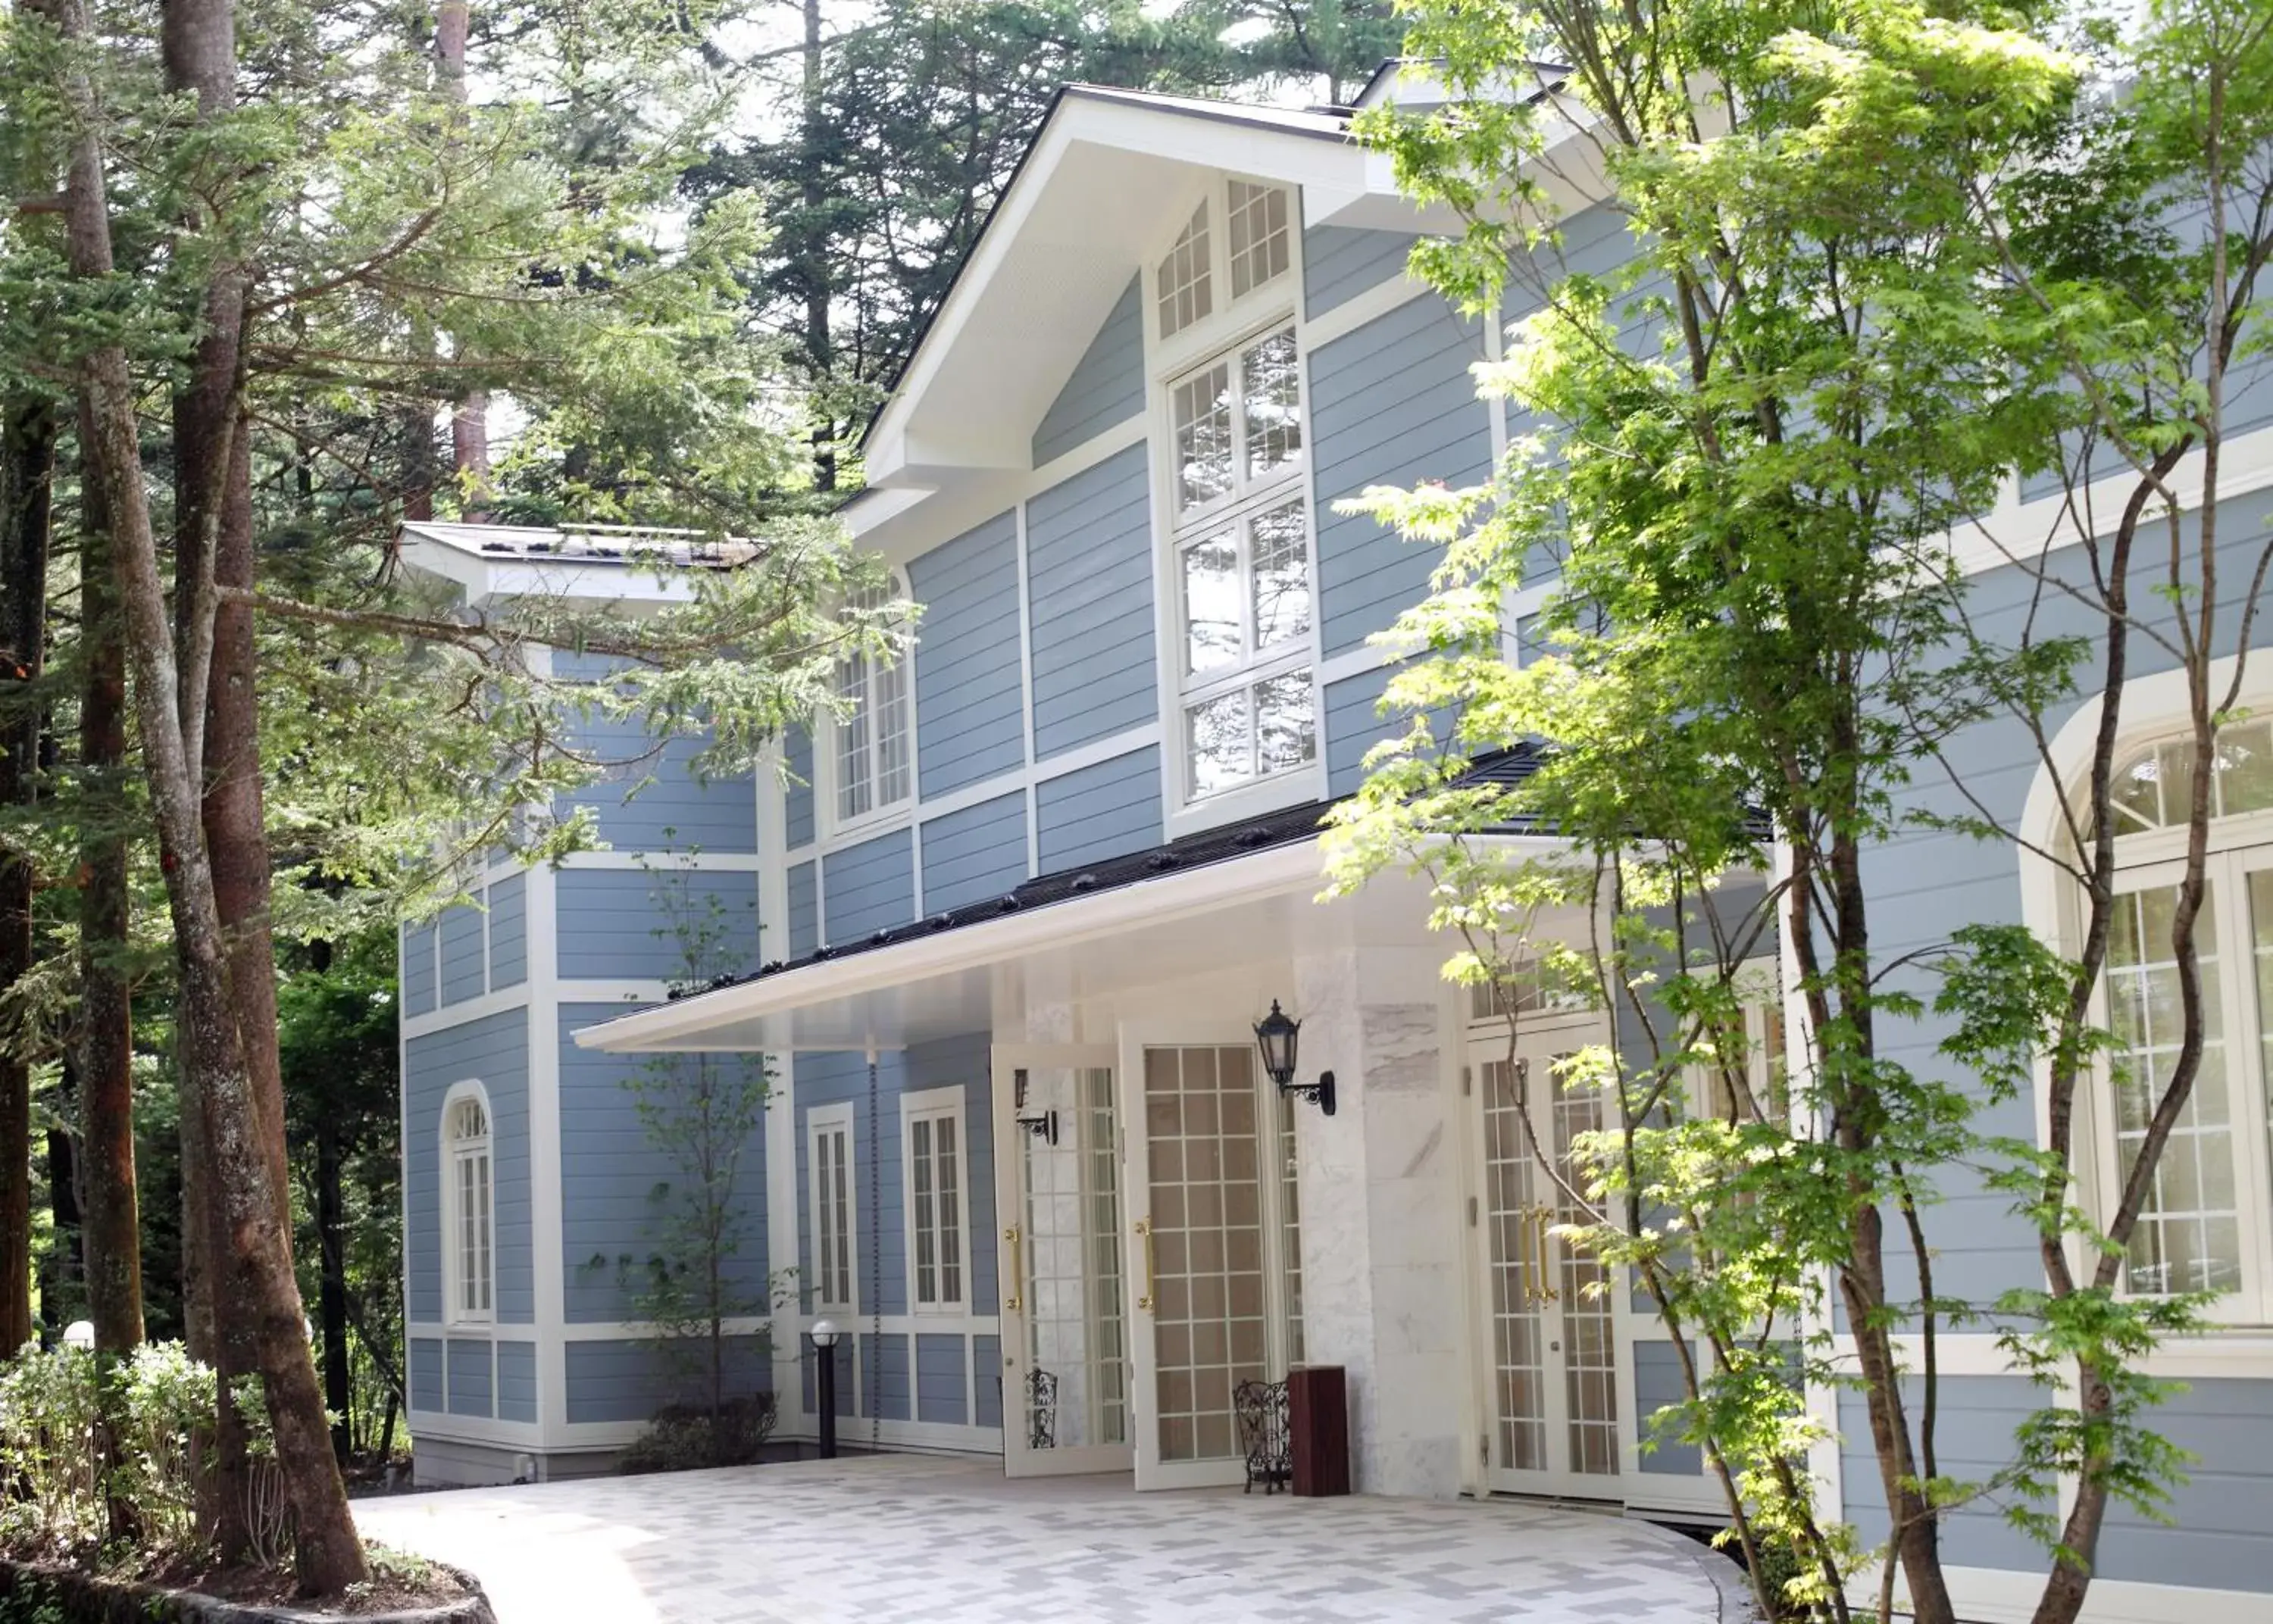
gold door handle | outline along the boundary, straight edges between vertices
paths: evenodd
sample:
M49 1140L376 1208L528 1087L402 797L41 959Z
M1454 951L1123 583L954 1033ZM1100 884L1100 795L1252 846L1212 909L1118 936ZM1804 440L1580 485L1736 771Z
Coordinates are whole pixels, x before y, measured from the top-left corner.
M1004 1228L1003 1238L1010 1248L1010 1290L1004 1298L1004 1311L1014 1313L1021 1311L1023 1306L1022 1292L1024 1278L1021 1231L1016 1225Z
M1549 1228L1554 1216L1550 1209L1542 1206L1535 1209L1535 1276L1539 1282L1542 1300L1552 1302L1558 1299L1559 1293L1552 1283L1549 1270Z
M1144 1294L1139 1297L1136 1306L1143 1311L1151 1312L1154 1309L1157 1289L1157 1272L1152 1227L1149 1217L1136 1220L1133 1231L1142 1239L1144 1261L1145 1286Z

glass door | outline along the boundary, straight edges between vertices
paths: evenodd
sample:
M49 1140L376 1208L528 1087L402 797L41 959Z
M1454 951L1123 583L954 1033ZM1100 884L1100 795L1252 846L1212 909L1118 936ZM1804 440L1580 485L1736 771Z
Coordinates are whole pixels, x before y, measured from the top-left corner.
M1474 1065L1482 1116L1479 1215L1487 1381L1486 1483L1492 1490L1581 1498L1617 1498L1622 1451L1614 1301L1602 1265L1561 1241L1554 1228L1579 1219L1571 1149L1579 1136L1602 1126L1600 1096L1561 1089L1551 1073L1561 1055L1544 1044L1521 1046L1512 1062L1504 1054Z
M1294 1307L1298 1247L1289 1177L1290 1145L1282 1104L1257 1065L1253 1043L1197 1044L1131 1044L1123 1086L1129 1196L1128 1269L1133 1292L1136 1481L1139 1489L1236 1484L1245 1480L1245 1447L1236 1418L1240 1383L1283 1378L1297 1336Z
M1122 1271L1119 1128L1113 1049L1021 1044L993 1050L1001 1297L1001 1408L1007 1475L1019 1477L1128 1471L1131 1464L1126 1285Z

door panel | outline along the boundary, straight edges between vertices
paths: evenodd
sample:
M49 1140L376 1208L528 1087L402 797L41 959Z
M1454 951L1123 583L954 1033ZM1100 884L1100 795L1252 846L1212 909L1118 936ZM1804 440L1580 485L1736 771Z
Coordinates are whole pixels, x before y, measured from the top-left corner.
M998 1200L1006 1221L1001 1235L1005 1471L1014 1477L1125 1471L1131 1463L1125 1285L1121 1249L1120 1134L1112 1049L1007 1044L994 1049Z

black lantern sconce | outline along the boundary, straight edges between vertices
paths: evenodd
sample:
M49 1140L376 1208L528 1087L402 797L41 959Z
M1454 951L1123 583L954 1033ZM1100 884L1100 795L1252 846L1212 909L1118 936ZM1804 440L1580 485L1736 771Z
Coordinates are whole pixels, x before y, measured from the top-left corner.
M1296 1083L1299 1021L1286 1014L1274 999L1269 1015L1253 1026L1264 1069L1283 1094L1307 1098L1318 1105L1323 1114L1332 1117L1336 1110L1335 1081L1332 1071L1323 1072L1316 1083Z
M1059 1114L1052 1108L1030 1115L1026 1110L1029 1074L1023 1067L1014 1072L1014 1122L1054 1148L1059 1143Z

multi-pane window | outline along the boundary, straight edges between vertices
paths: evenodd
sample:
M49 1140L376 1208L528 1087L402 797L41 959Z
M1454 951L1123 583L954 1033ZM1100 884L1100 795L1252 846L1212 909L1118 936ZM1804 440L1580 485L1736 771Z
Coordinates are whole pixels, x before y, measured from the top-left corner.
M905 663L862 653L838 662L836 688L846 708L836 725L838 816L850 820L907 798L911 787L908 690ZM873 614L894 600L889 587L881 585L862 590L847 607Z
M1203 200L1156 271L1157 299L1159 331L1163 338L1169 337L1210 315L1212 310L1211 251L1207 202Z
M913 1305L918 1311L960 1309L964 1303L964 1225L959 1105L947 1104L910 1111L905 1121L909 1172L909 1224Z
M809 1188L811 1193L813 1278L810 1283L814 1311L850 1310L855 1306L853 1252L854 1238L851 1122L847 1114L814 1112L809 1119Z
M2211 831L2203 901L2194 931L2203 996L2202 1057L2191 1090L2165 1143L2127 1250L2125 1288L2142 1296L2217 1292L2216 1317L2247 1323L2273 1322L2273 722L2250 722L2221 731L2210 776ZM2168 1092L2185 1036L2173 928L2194 760L2190 743L2146 747L2121 764L2114 778L2119 872L2106 955L2105 1018L2112 1040L2102 1104L2100 1205L2110 1215L2137 1165L2157 1108Z
M463 1095L452 1101L445 1118L450 1198L448 1218L453 1235L449 1318L455 1321L488 1321L493 1313L493 1165L489 1116L483 1099L476 1095Z
M1228 247L1233 298L1237 299L1287 271L1290 262L1288 194L1286 190L1232 179L1228 184Z
M1309 514L1303 493L1299 356L1290 326L1249 341L1180 379L1172 388L1176 570L1180 590L1182 718L1188 794L1196 799L1310 762L1317 753L1315 685L1309 655L1314 608Z

